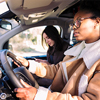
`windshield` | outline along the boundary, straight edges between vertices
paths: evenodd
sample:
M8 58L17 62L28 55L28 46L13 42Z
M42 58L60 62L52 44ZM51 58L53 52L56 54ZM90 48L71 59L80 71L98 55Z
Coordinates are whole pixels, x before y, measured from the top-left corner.
M0 7L1 11L0 9L0 15L8 11L9 11L9 9L6 3L7 2L2 2L1 4L0 2Z
M3 2L1 3L0 4L0 16L2 16L3 15L4 17L7 13L8 12L10 11L6 3L7 2ZM8 19L3 19L5 18L1 19L9 22L11 23L11 25L12 29L19 25L19 21L18 23L14 18ZM5 29L1 27L0 28L0 36L4 34L10 30ZM6 23L5 26L7 26ZM2 18L3 17L1 17L1 18Z

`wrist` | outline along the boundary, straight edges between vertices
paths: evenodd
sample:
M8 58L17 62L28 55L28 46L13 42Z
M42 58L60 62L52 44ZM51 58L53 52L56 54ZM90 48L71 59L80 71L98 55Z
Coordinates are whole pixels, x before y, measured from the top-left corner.
M30 64L28 60L27 62L27 66L25 67L29 67Z
M36 95L38 90L37 89L33 87L34 89L33 93L34 91L33 98L34 99Z
M33 60L28 60L29 64L29 68L28 68L31 73L35 73L36 69L36 63L38 63Z
M36 94L34 100L46 100L48 93L48 89L47 89L43 87L39 86L39 89L38 89Z

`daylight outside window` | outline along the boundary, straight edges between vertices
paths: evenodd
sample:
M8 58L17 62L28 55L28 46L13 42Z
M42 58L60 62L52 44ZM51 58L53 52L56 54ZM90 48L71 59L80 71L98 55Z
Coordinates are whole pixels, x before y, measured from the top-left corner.
M46 53L48 48L45 44L45 47L42 46L42 32L46 26L39 26L41 27L36 27L28 29L16 35L9 40L9 50L16 54L17 55L21 56L20 55L24 57L25 55L25 57L28 56L33 56L46 55ZM58 29L58 30L60 34L60 27L58 26L54 26Z

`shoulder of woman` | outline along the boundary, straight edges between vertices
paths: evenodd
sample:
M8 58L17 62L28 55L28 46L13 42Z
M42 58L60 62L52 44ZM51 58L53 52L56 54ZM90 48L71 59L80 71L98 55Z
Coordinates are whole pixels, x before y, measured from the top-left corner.
M67 49L70 45L71 46L68 42L64 41L62 42L63 48L63 49Z
M67 41L63 40L62 43L63 45L67 45L65 44L70 45Z

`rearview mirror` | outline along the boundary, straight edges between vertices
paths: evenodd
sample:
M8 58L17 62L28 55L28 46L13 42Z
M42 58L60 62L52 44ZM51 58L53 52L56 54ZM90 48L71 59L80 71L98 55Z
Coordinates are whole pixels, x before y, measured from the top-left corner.
M0 27L7 30L11 30L12 28L12 24L9 22L5 20L1 19L0 20Z

